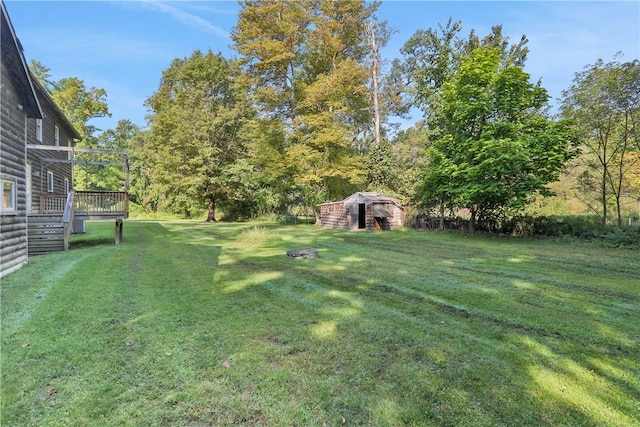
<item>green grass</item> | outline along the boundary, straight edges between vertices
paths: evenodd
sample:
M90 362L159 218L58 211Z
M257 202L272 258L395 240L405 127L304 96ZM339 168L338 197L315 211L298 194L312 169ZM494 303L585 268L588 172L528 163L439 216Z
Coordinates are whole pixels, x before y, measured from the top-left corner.
M374 233L328 230L306 225L278 226L270 223L208 224L192 221L130 221L125 222L123 245L113 246L113 223L88 223L88 235L75 237L72 251L34 258L25 267L2 280L2 400L0 424L4 426L87 425L184 426L226 425L375 426L625 426L640 425L640 263L637 252L602 248L585 244L401 231ZM285 250L310 247L320 250L318 259L288 259Z

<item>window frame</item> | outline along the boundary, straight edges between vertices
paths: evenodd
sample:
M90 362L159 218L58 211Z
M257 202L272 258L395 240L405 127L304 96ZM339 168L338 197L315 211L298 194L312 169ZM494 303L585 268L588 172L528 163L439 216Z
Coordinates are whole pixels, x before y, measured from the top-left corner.
M43 119L36 119L35 124L35 137L36 141L41 142L43 142Z
M58 125L55 125L54 128L54 142L55 146L59 146L60 144L60 131Z
M2 189L2 201L0 204L0 213L4 214L9 213L17 213L17 181L13 179L0 178L0 186ZM5 184L10 184L9 193L9 202L6 207L4 202L8 199L5 198L6 194Z
M47 171L47 192L49 193L53 193L54 191L54 175L52 171Z

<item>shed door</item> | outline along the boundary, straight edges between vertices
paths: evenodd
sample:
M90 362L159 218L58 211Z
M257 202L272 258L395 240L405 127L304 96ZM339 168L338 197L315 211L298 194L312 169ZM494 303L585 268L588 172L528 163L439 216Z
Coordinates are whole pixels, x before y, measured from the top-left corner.
M364 204L359 204L358 207L359 207L358 214L358 228L361 229L365 229L366 227L366 205Z

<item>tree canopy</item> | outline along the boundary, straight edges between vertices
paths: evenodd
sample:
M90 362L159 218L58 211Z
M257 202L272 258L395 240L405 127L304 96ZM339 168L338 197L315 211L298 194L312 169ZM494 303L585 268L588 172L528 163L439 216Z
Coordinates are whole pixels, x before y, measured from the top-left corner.
M169 68L163 73L159 89L148 99L147 104L151 111L150 117L151 129L143 149L152 179L152 190L159 205L181 210L187 214L202 201L208 202L208 221L214 221L216 204L242 198L243 177L247 167L243 160L247 155L247 141L243 128L253 114L242 89L237 83L237 77L240 71L238 63L224 58L221 54L195 52L188 58L174 60Z
M584 152L582 172L579 177L579 185L588 204L590 194L598 194L599 209L594 206L593 210L600 214L603 228L607 223L608 207L612 198L615 206L617 224L622 226L622 210L621 201L626 189L640 189L640 184L632 179L640 174L640 60L622 63L616 60L606 63L600 59L596 63L586 66L584 70L576 74L572 84L564 93L561 109L563 116L576 122L576 129Z
M604 225L612 205L616 207L618 225L622 223L623 199L630 200L640 192L639 83L638 61L597 63L584 68L564 94L560 117L549 115L549 93L523 70L529 51L526 35L512 42L497 24L483 37L472 30L463 35L462 23L454 20L417 32L405 42L391 68L384 68L383 49L393 31L377 15L379 2L315 0L241 0L237 24L230 35L238 57L230 60L219 53L194 51L189 57L174 59L162 75L157 91L147 99L149 129L144 131L126 120L99 135L90 119L109 115L104 89L85 87L83 80L74 77L53 81L48 68L37 62L30 64L33 72L83 136L80 146L129 150L132 175L131 195L147 209L189 213L206 209L209 222L215 220L217 210L232 219L270 213L308 212L319 203L341 199L357 190L389 192L411 206L429 209L439 207L442 218L447 206L452 213L470 213L470 230L520 211L533 197L550 195L549 184L559 179L571 159L573 179L562 179L586 194L585 203L600 214ZM79 187L107 188L123 176L118 170L85 166L75 169ZM423 113L415 124L399 131L393 117L407 119L410 107Z
M575 154L570 123L550 121L544 113L549 94L542 87L529 83L529 76L517 65L501 65L500 49L480 47L474 50L460 62L460 67L451 80L444 83L440 97L443 128L441 137L434 141L428 151L429 165L424 174L423 190L425 201L442 201L450 205L469 209L471 216L469 227L473 232L477 216L495 216L506 210L521 208L531 194L546 191L545 185L558 177L564 163Z

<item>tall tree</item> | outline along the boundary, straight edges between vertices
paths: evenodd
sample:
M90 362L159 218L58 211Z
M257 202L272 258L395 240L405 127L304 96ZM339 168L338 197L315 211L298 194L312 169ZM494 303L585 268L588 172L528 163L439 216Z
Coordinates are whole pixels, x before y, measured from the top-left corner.
M302 84L301 80L304 62L303 45L308 34L311 17L310 8L311 3L305 0L297 1L283 1L245 0L240 3L241 8L236 26L232 32L233 46L240 55L252 89L252 95L264 114L283 119L291 127L297 114L297 104Z
M587 166L580 178L583 188L595 187L599 193L600 209L594 209L600 213L602 227L606 226L608 219L608 206L612 197L616 211L616 223L622 226L622 207L621 203L625 187L631 184L628 179L633 175L640 161L640 60L623 63L616 60L606 63L599 59L595 64L589 65L581 72L577 73L570 88L563 92L563 99L561 109L562 115L575 121L582 146L585 152L584 161Z
M546 116L548 94L541 86L529 83L529 76L518 66L501 66L500 50L496 48L478 48L460 62L460 68L452 80L445 83L441 92L442 118L446 125L441 136L428 150L430 162L424 177L425 199L445 200L451 205L468 208L471 214L469 229L473 233L478 217L494 217L507 209L520 209L531 194L547 192L546 184L557 179L562 166L575 154L569 123L551 121Z
M156 194L161 195L172 209L187 213L206 202L208 212L207 221L215 221L216 207L219 203L237 203L237 190L243 187L243 175L246 164L243 160L247 154L247 142L244 137L243 128L252 115L243 90L237 83L240 72L238 64L210 51L206 55L196 50L189 58L177 59L163 73L158 91L146 101L151 110L151 131L144 151L151 166L151 172Z
M369 52L365 28L365 24L375 11L377 4L366 5L364 1L337 2L325 0L303 1L270 1L250 0L242 2L237 25L233 32L234 46L241 55L255 103L259 106L262 116L278 120L285 132L280 142L284 145L276 151L283 153L282 164L273 166L289 171L291 187L301 187L308 197L306 203L312 205L331 197L339 197L351 183L361 179L361 160L353 156L352 148L366 124L370 129L371 113L367 70L363 63Z
M527 38L523 35L518 43L512 44L509 38L502 34L502 25L493 26L490 33L482 38L478 37L472 29L466 38L461 36L462 28L462 21L454 21L450 18L445 25L439 24L437 29L418 30L404 45L401 50L403 60L396 63L396 67L406 77L405 86L413 99L414 106L421 108L432 132L437 132L440 125L437 121L441 117L439 114L438 95L446 82L451 80L460 66L462 60L474 50L481 47L488 48L496 48L499 53L501 66L523 66L528 53Z

